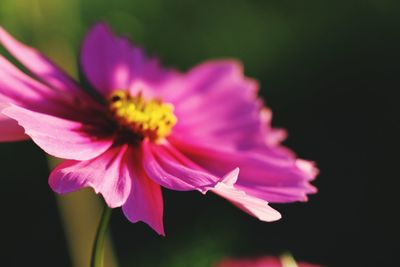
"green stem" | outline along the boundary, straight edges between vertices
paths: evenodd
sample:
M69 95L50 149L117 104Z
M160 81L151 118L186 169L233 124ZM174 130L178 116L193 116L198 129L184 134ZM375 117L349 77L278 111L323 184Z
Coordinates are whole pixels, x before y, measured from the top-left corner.
M97 231L93 246L91 262L91 267L103 267L104 257L104 247L106 235L111 215L112 209L108 207L105 205L100 221Z

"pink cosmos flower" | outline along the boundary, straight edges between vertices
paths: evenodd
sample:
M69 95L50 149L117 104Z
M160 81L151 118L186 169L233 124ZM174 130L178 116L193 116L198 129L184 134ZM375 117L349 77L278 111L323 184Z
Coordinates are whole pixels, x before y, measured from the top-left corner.
M230 259L224 260L215 265L215 267L321 267L323 266L302 262L296 263L293 258L284 256L280 258L276 257L268 256L255 259Z
M279 144L285 137L285 131L270 128L271 113L257 96L258 85L255 81L244 77L241 65L233 60L209 61L195 67L186 74L160 67L158 60L146 56L141 48L133 45L126 39L114 36L105 24L97 24L88 33L83 43L80 62L83 73L95 90L88 92L38 51L17 41L0 27L0 43L26 68L27 74L21 71L0 55L0 101L3 114L0 118L0 141L11 141L31 139L49 154L66 160L53 170L48 182L54 191L62 194L89 187L101 194L110 208L122 207L124 213L131 222L144 221L160 234L164 234L163 221L163 202L160 186L173 190L197 190L204 193L209 190L227 199L241 209L263 221L273 221L280 218L280 214L268 206L268 202L280 203L307 200L307 194L317 191L309 182L318 174L313 163L295 158L294 154Z

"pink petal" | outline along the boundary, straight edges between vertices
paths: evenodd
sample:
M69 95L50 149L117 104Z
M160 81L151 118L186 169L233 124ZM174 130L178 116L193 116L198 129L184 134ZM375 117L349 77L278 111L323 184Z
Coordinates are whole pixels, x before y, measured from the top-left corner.
M87 187L92 187L96 192L101 194L109 207L113 208L121 206L125 203L131 189L132 175L129 170L128 163L125 159L128 145L113 148L93 159L85 161L77 161L67 160L56 167L52 172L49 179L49 184L54 191L61 194L72 192Z
M209 179L212 179L217 182L207 186L206 189L209 189L215 193L225 198L241 209L253 216L254 216L264 221L272 221L280 218L280 214L276 211L269 207L267 202L261 199L248 195L244 192L234 187L234 185L237 181L239 169L231 171L221 179L216 178L209 174L205 170L198 166L183 155L173 147L167 143L157 146L157 153L162 160L162 161L166 161L170 160L177 164L173 166L173 169L168 163L162 166L168 173L172 173L179 177L186 177L191 180L191 184L196 183L196 179L200 181L204 175ZM186 171L185 172L179 173L180 168Z
M2 56L0 54L0 99L4 103L13 103L21 106L25 106L30 108L37 107L37 108L50 110L55 108L52 102L48 103L45 100L55 99L56 92L47 86L42 84L28 76L14 66Z
M247 192L247 193L274 203L283 203L299 201L307 201L308 197L307 195L316 193L317 189L309 182L318 175L318 170L313 162L297 159L292 164L281 171L280 175L276 174L276 181L262 181L263 173L260 171L258 176L254 177L256 179L246 179L247 176L238 183L237 187ZM307 165L307 168L302 166Z
M211 190L217 194L233 203L234 205L253 216L263 221L267 221L267 222L279 220L281 217L280 213L270 207L266 201L250 195L246 194L246 192L238 189L234 186L234 183L237 178L239 173L239 169L235 169L235 170L227 174L221 182L217 184L215 188Z
M271 127L272 117L272 111L268 108L264 107L261 111L260 114L260 118L263 123L264 127L264 132L265 140L266 144L273 146L279 145L280 143L286 139L288 134L287 133L284 129L276 129Z
M106 151L113 144L113 137L102 132L93 125L88 125L75 121L68 120L32 111L15 106L3 109L3 113L9 117L15 119L25 130L26 134L30 136L36 144L40 146L44 151L53 156L66 159L81 160L86 160L94 158Z
M226 259L221 261L214 266L216 267L285 267L283 264L282 259L281 259L277 257L269 256L265 256L263 257L250 259L252 258L246 259ZM296 264L296 266L301 267L321 267L323 266L318 265L301 262L300 262Z
M81 62L84 72L90 83L107 98L113 90L122 89L130 89L136 82L152 83L157 82L164 77L165 71L160 68L157 60L147 57L142 49L133 45L125 38L116 37L108 27L104 23L100 23L91 28L83 43L83 47L81 53Z
M315 193L316 189L308 182L316 177L316 167L308 163L300 164L293 153L279 144L286 136L285 130L271 128L272 112L263 107L256 94L258 87L256 82L244 77L242 68L238 63L230 61L211 61L200 65L191 70L185 79L184 86L186 94L182 93L174 99L175 113L179 119L171 134L167 139L190 159L215 176L220 177L238 166L241 170L241 175L235 187L255 197L274 202L280 202L303 201L307 200L307 194ZM300 165L309 165L305 169Z
M91 99L81 98L81 96L71 92L63 92L55 90L42 83L41 83L25 74L0 55L0 101L4 103L14 104L35 111L54 115L65 118L72 118L76 119L82 117L82 114L91 114L101 109L100 105L96 103Z
M237 86L244 86L241 90L236 92L243 96L252 97L256 96L257 90L258 90L257 85L251 80L244 77L243 72L243 68L240 62L233 60L212 60L200 64L191 69L187 75L185 75L185 82L187 87L182 92L179 99L175 99L175 102L185 106L185 102L188 98L202 95L218 93L222 90L225 91L238 90Z
M244 77L242 67L235 61L222 60L220 61L211 61L201 64L190 71L185 78L185 82L182 86L184 92L173 102L175 106L175 113L179 119L177 124L174 129L174 134L181 138L194 139L201 143L205 142L208 143L213 142L222 145L233 145L246 142L259 142L263 141L263 125L259 114L263 103L257 97L258 84L253 80Z
M17 141L29 139L29 136L25 135L24 130L16 121L7 117L0 113L0 142L4 142ZM0 110L2 109L0 103Z
M25 45L21 43L15 39L0 26L0 43L19 61L30 71L34 74L44 82L53 87L70 93L72 90L77 94L82 94L82 93L74 81L51 61L35 49Z
M284 267L281 261L278 257L274 257L268 256L267 257L252 259L229 259L223 260L216 265L215 267Z
M276 155L271 148L263 150L263 154L259 151L250 149L246 150L233 149L225 147L220 147L216 148L205 145L193 144L172 138L168 140L183 153L187 157L198 164L211 173L216 176L220 176L239 166L241 172L240 177L236 183L235 187L247 193L270 202L281 203L296 201L303 201L307 200L307 194L314 193L317 191L309 182L314 179L317 173L316 167L312 164L306 161L298 160L291 156L284 157L280 154Z
M159 235L165 235L163 223L163 200L160 186L151 180L143 169L137 155L131 152L128 161L129 170L133 182L131 191L127 200L122 208L125 215L130 221L134 223L139 221L143 221L156 231Z
M212 188L218 183L220 179L206 172L188 167L183 164L175 157L168 152L162 145L152 144L145 140L142 145L143 161L143 167L149 177L162 186L172 190L184 191L189 190L197 190L203 193Z

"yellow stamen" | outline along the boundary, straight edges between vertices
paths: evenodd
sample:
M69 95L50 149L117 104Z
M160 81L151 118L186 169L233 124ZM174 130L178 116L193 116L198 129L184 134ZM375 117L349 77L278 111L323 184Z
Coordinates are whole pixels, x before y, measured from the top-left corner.
M140 93L135 96L131 96L128 91L118 90L112 93L108 101L109 105L109 109L113 117L119 124L123 128L131 130L133 133L143 137L147 137L152 140L157 140L167 136L171 131L177 120L173 112L173 107L171 104L165 103L158 99L145 100Z

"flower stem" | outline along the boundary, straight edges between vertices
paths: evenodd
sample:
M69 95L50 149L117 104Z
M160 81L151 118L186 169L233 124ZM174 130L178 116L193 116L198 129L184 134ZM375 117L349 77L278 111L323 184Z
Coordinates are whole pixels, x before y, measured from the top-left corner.
M100 221L97 231L93 246L91 262L91 267L103 267L104 257L104 247L106 236L107 231L111 215L112 209L105 205Z

